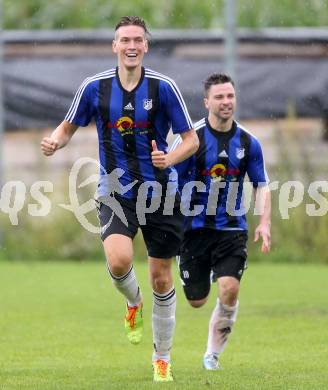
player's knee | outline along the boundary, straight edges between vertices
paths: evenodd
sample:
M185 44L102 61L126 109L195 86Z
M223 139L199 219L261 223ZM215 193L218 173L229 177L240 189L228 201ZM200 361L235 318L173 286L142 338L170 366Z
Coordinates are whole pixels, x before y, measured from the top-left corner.
M132 240L128 237L120 235L109 235L103 243L104 250L107 261L108 267L111 273L116 276L123 276L128 272L131 267L132 263L133 249L132 244Z
M239 285L234 284L230 284L232 285L227 286L226 290L226 294L230 297L233 298L237 298L239 290Z
M230 305L234 305L237 300L239 291L239 282L236 280L232 280L226 282L221 285L220 286L220 297L223 302Z
M105 257L107 257L108 266L111 273L116 276L122 276L126 274L129 270L131 266L131 259L127 257L121 256L117 256L114 254L109 254L111 255Z
M152 275L152 286L154 291L161 293L161 292L165 292L170 288L172 283L170 278L166 275L160 274L154 274L156 275Z
M169 261L166 265L166 263L162 264L156 263L155 262L156 266L151 266L149 270L150 272L150 280L154 291L160 293L164 293L168 291L172 286L173 283L171 267Z
M189 304L194 308L199 308L203 306L207 301L207 296L206 298L199 300L188 300Z
M198 308L204 305L207 301L210 290L210 284L208 279L206 282L202 283L197 283L185 284L183 287L184 292L187 299L190 305L195 308Z

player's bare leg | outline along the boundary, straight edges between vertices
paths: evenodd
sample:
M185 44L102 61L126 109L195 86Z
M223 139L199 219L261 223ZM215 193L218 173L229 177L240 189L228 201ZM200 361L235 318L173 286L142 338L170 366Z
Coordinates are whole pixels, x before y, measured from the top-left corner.
M149 257L149 264L150 278L153 290L153 311L152 316L153 334L154 348L153 357L154 381L159 382L165 382L174 380L171 373L170 355L170 351L172 347L175 324L176 298L171 268L172 263L172 259L162 259Z
M107 261L107 265L108 271L116 288L125 296L127 303L127 310L125 318L125 328L129 341L133 344L137 344L141 341L143 329L142 306L142 299L139 286L136 277L132 263L133 252L132 239L126 236L118 234L112 234L105 239L103 244Z

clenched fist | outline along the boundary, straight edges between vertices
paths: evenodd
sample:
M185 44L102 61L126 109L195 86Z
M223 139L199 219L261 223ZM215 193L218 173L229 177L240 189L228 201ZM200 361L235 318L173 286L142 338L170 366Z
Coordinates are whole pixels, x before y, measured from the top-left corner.
M41 149L43 153L45 156L49 156L53 155L58 148L59 146L59 144L57 140L49 137L44 137L42 141L41 142Z

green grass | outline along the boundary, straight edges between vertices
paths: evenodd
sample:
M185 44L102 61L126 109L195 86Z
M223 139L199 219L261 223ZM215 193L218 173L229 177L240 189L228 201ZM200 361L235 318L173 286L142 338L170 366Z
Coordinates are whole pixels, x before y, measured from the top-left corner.
M328 389L327 363L328 359L328 294L327 290L328 268L324 266L253 264L245 274L242 284L239 317L228 346L221 360L224 370L219 372L206 372L200 367L206 341L208 320L215 298L215 291L211 295L211 301L203 308L195 310L187 305L177 278L178 303L176 336L172 356L175 384L153 385L150 360L152 349L151 324L151 293L145 264L136 262L136 268L144 294L145 304L145 338L140 346L130 346L125 337L122 318L124 309L123 300L114 289L106 274L104 265L97 263L14 263L0 262L0 390L23 389L39 390L56 389L98 389L150 389L164 386L168 389L272 389Z

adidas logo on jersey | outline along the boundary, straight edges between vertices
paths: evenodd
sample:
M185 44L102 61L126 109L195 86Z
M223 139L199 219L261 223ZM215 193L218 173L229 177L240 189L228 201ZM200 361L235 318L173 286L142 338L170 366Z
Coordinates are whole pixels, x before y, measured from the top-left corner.
M131 103L130 101L124 108L126 110L134 110L134 108Z
M227 158L228 156L228 155L224 149L222 152L220 152L218 156L220 157L224 157Z

